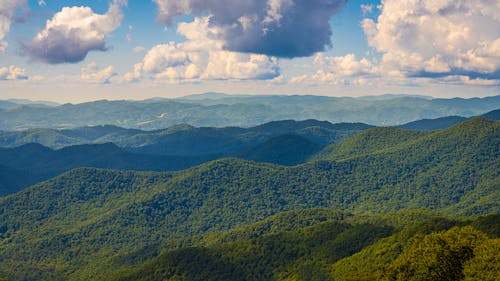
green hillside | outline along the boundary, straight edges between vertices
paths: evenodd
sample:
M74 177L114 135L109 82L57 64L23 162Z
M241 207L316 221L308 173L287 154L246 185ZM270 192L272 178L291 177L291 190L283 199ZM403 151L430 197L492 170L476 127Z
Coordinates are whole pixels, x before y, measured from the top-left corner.
M458 245L466 251L485 251L481 248L493 244L498 250L498 237L491 233L488 235L471 227L487 227L482 217L474 221L458 220L449 220L442 217L421 220L403 228L394 225L361 223L356 216L352 216L347 220L338 218L307 227L299 226L295 229L274 234L266 234L247 240L243 239L232 242L214 244L207 246L194 246L171 250L166 250L161 254L132 269L119 270L111 280L275 280L378 280L387 276L389 280L411 280L399 277L392 279L396 271L406 270L400 264L409 258L412 265L422 271L412 276L416 280L444 280L430 277L433 274L446 272L451 269L452 280L460 280L466 276L461 276L462 271L469 276L480 274L489 275L498 273L499 268L492 267L483 261L481 265L473 265L473 263L485 258L495 262L491 255L495 250L474 255L451 251L447 262L454 262L456 257L464 268L455 264L441 264L439 268L426 268L426 264L419 260L425 257L425 253L408 258L408 252L414 251L414 244L445 238L450 245ZM439 254L441 247L429 245L427 251L432 250ZM403 218L405 214L393 213L392 217ZM378 216L371 219L377 220Z
M402 209L432 209L452 215L493 214L499 213L500 162L499 158L500 122L477 118L445 130L411 136L396 134L393 147L371 145L364 151L346 146L350 156L343 159L316 161L293 167L276 166L235 159L224 159L207 163L185 171L170 173L149 173L114 171L85 168L72 171L7 197L0 199L0 271L16 280L63 279L81 280L81 274L92 280L101 273L96 264L114 256L164 244L172 240L243 227L285 211L295 211L319 207L351 211L355 213L386 213ZM314 228L293 236L277 236L276 240L292 246L283 259L276 255L271 268L287 267L315 249L321 249L337 237L349 234L352 245L368 246L358 241L373 241L392 234L391 229L386 229L382 220L372 221L368 218L364 221L374 227L369 231L358 228L354 222L329 223L327 229ZM321 255L317 258L332 263L355 253L341 248L344 242L333 241L331 245L339 254L333 258ZM258 238L266 247L259 246L249 252L266 253L267 245L275 249L273 238ZM229 260L210 260L205 262L225 265L229 262L255 264L244 260L238 255ZM322 231L328 233L324 244L314 244ZM203 250L195 255L204 263L208 253ZM179 257L167 255L166 262L175 264ZM380 236L364 237L368 233L380 234ZM225 253L231 254L236 248L229 248ZM192 252L181 249L189 258ZM181 280L192 280L188 277L177 276ZM296 275L282 273L291 278ZM302 243L309 246L300 249Z
M355 157L365 154L369 154L386 148L391 148L399 144L413 140L425 135L425 132L405 130L394 127L382 127L370 129L359 134L342 142L332 144L326 147L313 158L316 160L337 160Z
M271 139L261 144L248 148L242 149L234 155L239 158L250 160L258 162L263 162L291 166L300 164L306 162L311 156L320 151L323 146L312 142L305 138L298 135L286 134Z

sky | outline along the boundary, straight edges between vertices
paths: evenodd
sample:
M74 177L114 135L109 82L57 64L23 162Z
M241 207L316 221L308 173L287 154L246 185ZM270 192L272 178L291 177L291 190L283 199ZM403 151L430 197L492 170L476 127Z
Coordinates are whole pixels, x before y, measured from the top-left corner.
M369 95L396 94L427 95L437 97L482 97L500 94L500 0L210 0L88 0L84 1L20 0L0 0L0 99L16 98L65 102L78 102L102 99L144 99L154 97L174 97L207 92L221 92L233 94L304 94L355 97Z

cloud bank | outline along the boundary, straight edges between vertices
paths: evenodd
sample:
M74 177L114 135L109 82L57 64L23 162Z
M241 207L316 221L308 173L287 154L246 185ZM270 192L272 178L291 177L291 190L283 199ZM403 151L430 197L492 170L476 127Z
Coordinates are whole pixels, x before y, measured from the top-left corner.
M500 79L500 23L500 1L482 0L447 0L433 1L411 0L383 0L380 15L376 20L366 19L361 23L370 45L383 54L381 64L382 71L397 76L439 78L449 76L459 76L471 79Z
M324 49L331 44L331 37L332 33L329 22L330 18L335 14L346 4L347 0L272 0L258 1L248 0L244 1L222 0L154 0L158 7L158 20L169 27L180 15L203 15L210 14L210 27L218 31L212 35L215 39L223 41L223 48L230 51L248 53L254 53L287 58L309 56Z
M128 2L124 0L115 0L111 4L106 14L97 14L89 7L65 7L59 12L54 15L52 19L47 21L45 29L41 30L35 37L30 44L22 46L24 50L32 59L50 64L71 63L76 63L84 60L88 53L95 50L100 51L106 51L106 37L113 31L120 26L123 16L120 8Z
M144 75L153 77L155 79L171 81L218 80L227 80L231 79L240 80L265 79L272 79L279 76L279 71L277 59L266 55L238 53L224 50L222 40L215 39L218 30L210 25L210 18L196 18L192 23L179 23L178 33L185 37L186 41L179 43L172 42L153 47L146 55L141 63L135 65L134 71L125 75L125 81L137 81Z
M0 67L0 80L27 80L28 78L25 69L20 68L15 66L12 66L8 67Z
M4 39L6 35L10 31L11 21L12 23L12 18L17 8L18 8L26 4L26 0L1 0L0 3L0 53L2 53L7 49L8 43Z

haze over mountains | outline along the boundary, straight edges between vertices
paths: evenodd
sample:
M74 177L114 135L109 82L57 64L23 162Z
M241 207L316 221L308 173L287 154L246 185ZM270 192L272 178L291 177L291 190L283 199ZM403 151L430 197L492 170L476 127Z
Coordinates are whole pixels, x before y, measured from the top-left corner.
M465 99L430 99L426 97L413 97L385 96L381 98L341 98L318 96L246 96L214 94L175 99L153 99L141 101L98 101L79 104L66 104L53 107L28 105L0 107L0 130L14 130L30 128L72 128L93 125L113 125L128 128L152 130L165 128L180 124L188 124L195 126L225 127L229 126L250 127L272 121L285 120L301 120L312 119L329 121L333 123L346 122L359 122L374 125L397 125L421 119L453 116L472 117L500 108L500 96Z

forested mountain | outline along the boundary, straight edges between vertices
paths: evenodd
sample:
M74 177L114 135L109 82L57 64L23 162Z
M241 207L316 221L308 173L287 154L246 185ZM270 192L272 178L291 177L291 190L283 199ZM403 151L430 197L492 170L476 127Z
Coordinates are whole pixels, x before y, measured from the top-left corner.
M385 213L402 209L432 209L452 215L499 214L499 209L500 163L499 159L500 123L476 117L449 129L426 133L417 133L396 129L387 136L387 140L393 139L390 146L374 141L367 136L332 149L319 160L292 167L261 164L235 159L222 159L183 171L171 173L130 172L85 168L74 170L0 200L0 273L13 279L30 280L77 280L110 278L108 271L121 264L130 268L155 256L160 250L147 250L166 247L172 250L132 271L115 272L118 279L142 276L146 281L158 277L176 280L208 280L212 276L239 276L246 281L272 276L272 280L309 280L306 274L313 274L318 281L329 273L323 270L384 237L395 236L401 227L408 227L412 223L396 226L361 216L359 222L329 221L290 233L267 236L251 236L240 244L215 244L207 248L182 248L197 245L197 235L208 235L215 231L224 231L254 223L284 211L295 211L319 207L359 212ZM396 272L405 259L395 261L395 253L388 261L387 275ZM207 272L186 266L187 261L206 265ZM445 229L461 223L449 223L441 229L437 222L431 222L431 231ZM481 242L476 244L479 252L483 243L494 243L480 234L474 234ZM386 249L401 249L398 244L388 243ZM386 127L365 131L375 135ZM467 262L470 256L461 261Z
M500 96L468 99L431 99L420 97L395 97L387 99L371 99L341 98L314 96L247 96L229 95L216 98L180 99L154 99L143 101L98 101L79 104L66 104L54 107L27 105L19 107L0 107L0 130L13 130L31 128L72 128L90 125L112 125L130 128L152 130L164 128L184 123L196 126L224 127L231 126L249 127L272 121L289 119L300 120L312 119L325 120L335 123L344 122L359 122L376 125L397 125L416 120L457 115L467 117L476 116L500 108Z
M434 130L445 129L457 124L465 121L467 118L459 116L447 116L449 117L444 117L433 119L425 119L412 122L398 126L399 127L404 129L415 130L430 130L428 131Z
M41 129L0 133L0 142L7 144L29 143L8 149L0 147L0 173L5 174L0 179L0 196L10 194L39 181L48 179L61 173L77 167L90 167L148 171L172 171L185 169L208 161L224 157L236 157L249 160L287 165L296 165L306 161L326 144L347 138L373 126L357 123L346 123L334 124L314 120L298 121L287 120L272 122L248 129L232 127L226 128L197 128L187 125L180 125L157 131L143 131L110 126L97 126L63 130ZM50 144L64 147L57 150L53 150L36 143ZM120 147L105 141L113 141L124 147ZM72 143L97 143L93 144L68 145ZM13 169L17 172L8 172Z
M360 218L353 216L346 219L328 219L323 222L304 227L299 224L292 230L257 236L252 239L242 239L230 242L168 250L133 269L119 271L112 276L112 280L292 280L358 280L477 280L477 279L494 281L499 270L495 266L495 258L500 248L500 240L496 232L488 232L489 236L474 228L488 229L492 226L498 228L498 216L488 217L470 221L460 221L437 217L427 218L424 213L413 212L424 216L420 222L412 221L410 226L392 225L385 222L375 224L368 222L362 223ZM397 213L390 216L404 220L405 214Z
M404 129L429 131L432 130L445 129L465 121L469 118L458 116L449 116L433 119L427 119L419 120L398 126L399 127ZM500 121L500 109L498 109L484 114L480 116L491 120Z
M126 170L149 171L172 171L185 169L221 157L220 155L179 156L149 155L133 153L126 151L111 143L106 144L86 145L79 145L67 147L59 150L53 150L38 144L29 144L10 149L0 148L0 196L3 196L14 193L28 186L55 176L61 173L80 167L86 167L109 168Z
M19 131L0 132L0 147L14 147L30 143L38 143L55 149L73 145L106 143L110 142L132 151L152 154L175 155L193 155L235 152L244 147L256 145L283 134L296 134L302 136L315 143L323 145L338 141L349 137L363 130L374 127L360 123L343 123L335 124L313 120L298 121L286 120L284 121L276 121L249 128L225 127L226 128L204 127L199 128L188 125L176 125L166 129L151 131L145 131L123 128L109 125L103 126L89 126L72 129L57 130L51 129L31 129Z

